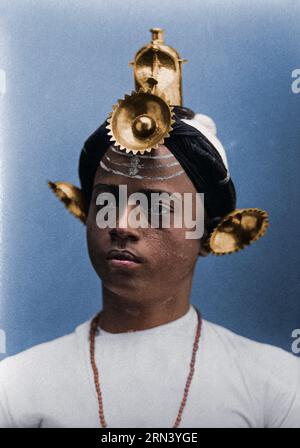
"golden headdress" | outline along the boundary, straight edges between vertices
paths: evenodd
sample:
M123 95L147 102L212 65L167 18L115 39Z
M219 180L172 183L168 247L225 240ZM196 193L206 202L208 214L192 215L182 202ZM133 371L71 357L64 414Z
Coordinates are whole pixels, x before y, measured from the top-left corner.
M181 58L176 50L164 43L163 30L159 28L150 29L153 38L150 43L139 50L130 64L133 66L135 85L136 90L118 101L113 107L107 121L108 134L112 143L120 150L135 156L150 152L161 144L170 136L174 122L174 106L182 106L182 63L187 61ZM256 208L244 208L234 210L222 217L205 242L206 249L212 254L221 255L237 252L260 238L265 233L268 226L268 215L266 211ZM85 223L87 210L82 190L67 182L49 182L49 186L72 214ZM228 171L228 166L225 151L221 144L212 133L205 133L209 126L203 126L203 118L197 121L197 117L204 117L197 113L193 120L182 120L199 130L208 138L218 152ZM208 123L214 127L212 120Z

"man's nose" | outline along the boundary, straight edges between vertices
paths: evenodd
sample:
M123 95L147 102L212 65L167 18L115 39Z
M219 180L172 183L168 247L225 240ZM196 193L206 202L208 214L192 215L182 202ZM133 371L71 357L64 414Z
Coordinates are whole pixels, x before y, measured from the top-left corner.
M119 208L119 217L117 213L116 226L109 231L112 240L118 239L122 240L126 240L137 241L139 238L139 232L138 228L130 226L129 214L133 206L127 206L128 207L124 207L123 214Z

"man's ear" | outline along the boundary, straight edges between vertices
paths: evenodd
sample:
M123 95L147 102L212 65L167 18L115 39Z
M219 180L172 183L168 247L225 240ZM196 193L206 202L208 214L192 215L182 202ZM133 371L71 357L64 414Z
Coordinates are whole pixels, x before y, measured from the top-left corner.
M210 236L209 230L210 220L209 218L206 210L204 210L204 230L203 235L199 241L199 249L198 256L205 256L209 255L210 251L210 249L208 245L209 236Z
M205 241L202 237L202 239L200 239L200 246L198 254L198 256L203 256L201 257L209 255L210 251L208 249L206 243L205 245Z
M208 236L209 236L206 228L205 227L204 233L202 237L199 241L199 249L198 256L205 256L209 255L210 252L207 244L208 240Z

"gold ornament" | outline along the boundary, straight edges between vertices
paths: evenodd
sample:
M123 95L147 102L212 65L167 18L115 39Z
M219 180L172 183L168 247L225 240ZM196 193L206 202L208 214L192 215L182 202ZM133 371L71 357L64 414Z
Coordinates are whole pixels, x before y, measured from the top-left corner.
M166 101L164 94L154 95L150 89L146 90L141 87L138 92L133 91L130 95L125 95L124 99L120 99L117 104L113 106L113 110L108 119L107 129L109 129L110 140L114 142L114 146L118 146L120 150L124 150L128 153L132 152L133 154L149 152L153 149L158 148L159 144L163 144L165 138L169 137L169 133L172 129L172 125L175 121L173 118L174 114L173 109Z
M268 213L266 211L256 208L245 208L243 209L236 209L225 216L213 231L206 243L206 247L212 254L219 255L223 255L236 252L242 249L257 240L264 235L269 225Z
M149 30L152 34L152 42L143 47L137 52L133 61L128 64L133 66L136 91L142 88L151 90L153 94L159 95L159 92L163 92L168 103L173 106L182 106L182 71L181 64L188 61L186 59L182 59L177 51L173 48L165 44L163 38L164 30L160 28L153 28Z
M63 202L66 207L70 212L72 214L77 218L83 223L85 224L87 216L83 195L81 189L67 182L54 182L48 181L48 185L58 198Z

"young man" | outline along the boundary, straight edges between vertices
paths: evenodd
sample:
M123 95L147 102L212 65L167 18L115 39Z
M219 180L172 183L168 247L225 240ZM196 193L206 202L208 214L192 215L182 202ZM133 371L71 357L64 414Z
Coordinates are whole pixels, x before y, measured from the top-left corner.
M154 81L161 78L152 76L146 80L154 88L134 93L119 103L109 119L87 140L81 153L79 167L81 191L65 183L49 184L73 213L86 223L89 255L93 266L102 283L103 307L97 315L77 327L73 333L31 348L0 363L0 427L161 427L300 427L300 360L278 348L252 341L203 319L198 309L189 302L195 264L199 256L205 256L209 253L231 253L258 239L266 229L266 213L257 209L235 209L236 197L225 154L220 143L209 130L213 123L178 105L171 114ZM205 221L204 233L195 238L187 238L190 221L197 227L199 219ZM168 52L154 29L151 49ZM197 193L204 191L204 214L197 215ZM179 209L191 214L177 228L175 222ZM136 205L128 200L133 195L139 198L139 219L135 213ZM183 200L181 209L167 199L172 195ZM105 227L105 219L117 212L118 217L112 225ZM156 193L166 194L161 202L150 201ZM120 186L126 187L126 201L122 204ZM164 226L163 214L170 216L170 225Z

